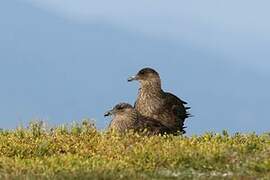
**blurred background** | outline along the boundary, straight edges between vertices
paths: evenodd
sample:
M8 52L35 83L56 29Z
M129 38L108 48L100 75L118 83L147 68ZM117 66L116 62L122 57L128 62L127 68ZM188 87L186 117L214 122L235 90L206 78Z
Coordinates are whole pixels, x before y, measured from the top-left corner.
M213 1L207 0L200 2L193 0L187 2L176 0L167 1L157 0L139 0L130 2L125 0L116 0L108 2L104 0L95 1L91 0L14 0L0 1L0 128L15 128L21 124L26 125L31 119L42 119L51 126L79 121L84 118L90 118L95 119L98 127L104 129L110 120L103 117L103 113L119 102L125 102L134 103L137 95L138 83L127 83L127 78L143 67L152 67L159 71L163 81L163 89L172 92L188 102L192 108L191 113L195 116L187 120L188 134L200 134L206 131L221 131L226 128L230 133L239 132L253 132L262 133L270 130L270 122L268 117L270 97L270 44L269 1L235 1L231 0Z

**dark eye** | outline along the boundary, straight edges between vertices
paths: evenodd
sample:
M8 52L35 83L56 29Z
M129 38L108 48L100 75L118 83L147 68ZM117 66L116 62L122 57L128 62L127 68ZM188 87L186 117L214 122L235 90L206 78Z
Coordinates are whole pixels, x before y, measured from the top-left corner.
M147 73L145 71L141 71L140 74L143 75Z
M115 109L121 110L125 107L122 106L119 106Z

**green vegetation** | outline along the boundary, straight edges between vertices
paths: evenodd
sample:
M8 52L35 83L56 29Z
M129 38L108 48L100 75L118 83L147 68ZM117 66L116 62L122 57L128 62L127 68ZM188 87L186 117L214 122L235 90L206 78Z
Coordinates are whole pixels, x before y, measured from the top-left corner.
M14 131L9 131L1 130L0 135L0 179L93 179L252 179L257 178L266 179L270 179L270 134L259 135L253 134L246 135L242 134L237 134L230 136L225 130L222 134L206 133L205 135L192 137L180 136L179 137L169 136L164 137L158 136L148 137L130 133L123 135L116 134L112 132L98 132L90 122L85 121L81 124L75 124L69 127L63 126L58 128L48 129L44 128L41 122L31 123L28 128L19 128Z

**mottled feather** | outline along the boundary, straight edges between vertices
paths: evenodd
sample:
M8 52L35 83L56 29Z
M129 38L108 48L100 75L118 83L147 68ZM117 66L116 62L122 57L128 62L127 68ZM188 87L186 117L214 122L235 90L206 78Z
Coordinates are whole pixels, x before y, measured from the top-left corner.
M138 111L130 105L126 103L121 103L112 108L114 109L110 111L113 118L108 128L109 130L113 130L119 133L125 133L131 130L135 131L133 132L143 133L147 135L171 134L171 130L158 121L152 118L148 118L141 115L140 115Z
M136 75L134 79L140 81L140 87L137 99L134 106L137 111L144 116L150 118L156 119L165 126L169 128L172 132L176 134L180 132L185 133L185 129L184 124L186 118L191 117L187 111L191 107L186 107L187 103L179 98L173 94L168 92L164 92L161 87L161 80L158 73L154 70L150 68L143 69Z

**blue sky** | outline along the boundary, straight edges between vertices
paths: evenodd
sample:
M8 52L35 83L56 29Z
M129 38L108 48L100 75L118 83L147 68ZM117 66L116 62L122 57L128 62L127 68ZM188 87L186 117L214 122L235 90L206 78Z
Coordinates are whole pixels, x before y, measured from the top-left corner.
M134 74L142 67L150 66L155 68L161 73L164 89L173 92L191 104L193 117L187 123L189 134L227 129L231 132L262 132L269 131L270 123L268 119L268 115L270 84L269 60L270 26L268 22L269 13L267 8L270 4L266 1L228 1L180 2L175 0L168 2L158 0L129 2L121 0L112 2L100 1L35 0L0 1L0 81L1 85L0 94L0 108L1 128L14 128L20 123L25 124L31 119L42 119L51 125L67 123L87 117L96 119L98 126L103 129L110 120L103 117L103 112L117 103L123 101L134 103L138 87L136 83L130 84L126 82L127 77Z

